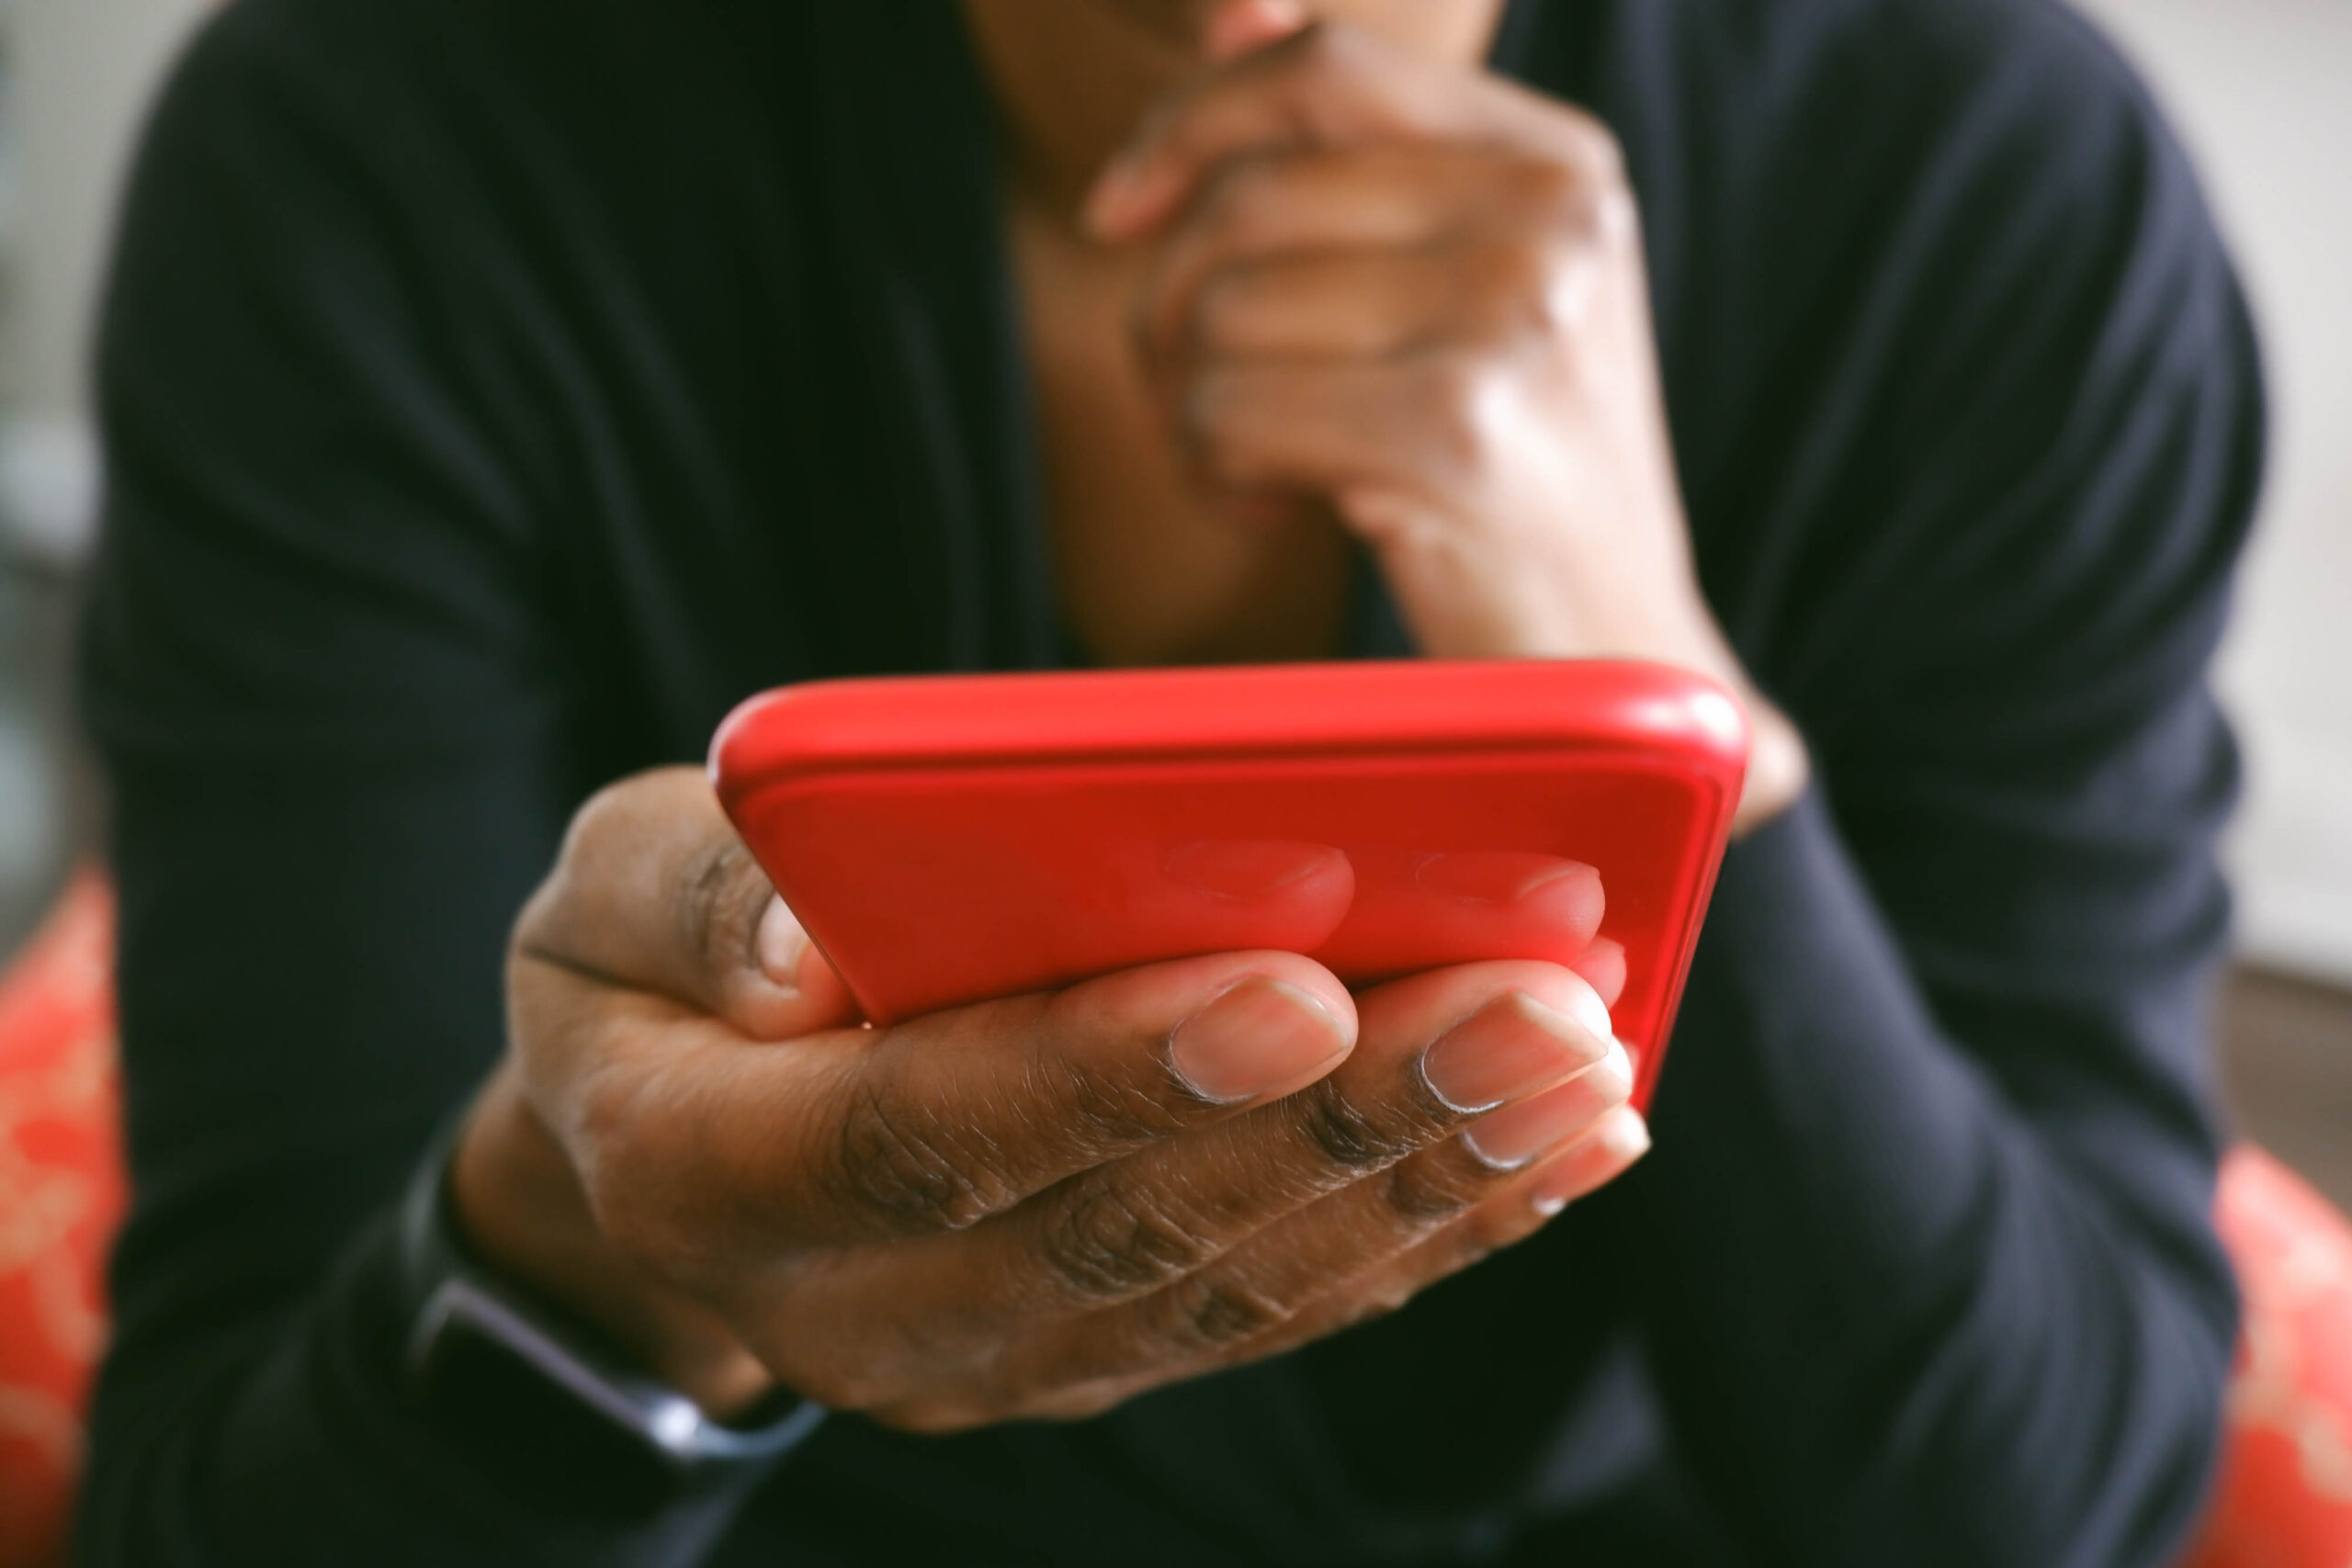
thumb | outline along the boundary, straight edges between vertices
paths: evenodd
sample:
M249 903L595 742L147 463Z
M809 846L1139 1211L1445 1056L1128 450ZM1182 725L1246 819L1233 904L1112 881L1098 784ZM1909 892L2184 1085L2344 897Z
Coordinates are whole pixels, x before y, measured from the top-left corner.
M792 1038L855 1021L858 1011L839 975L814 944L782 897L771 897L760 918L753 942L755 964L764 985L746 988L734 1000L735 1021L756 1038L777 1040Z

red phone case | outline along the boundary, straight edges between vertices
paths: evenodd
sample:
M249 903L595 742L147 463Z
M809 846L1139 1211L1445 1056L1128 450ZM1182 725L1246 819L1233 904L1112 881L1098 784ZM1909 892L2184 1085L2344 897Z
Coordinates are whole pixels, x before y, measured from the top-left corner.
M1185 954L1273 947L1315 956L1352 985L1456 962L1509 957L1573 959L1598 928L1626 948L1628 982L1611 1016L1636 1065L1636 1103L1646 1103L1739 793L1748 741L1740 707L1713 682L1674 668L1626 661L1411 662L842 680L778 689L740 705L714 738L710 767L723 804L749 846L870 1020L880 1022Z

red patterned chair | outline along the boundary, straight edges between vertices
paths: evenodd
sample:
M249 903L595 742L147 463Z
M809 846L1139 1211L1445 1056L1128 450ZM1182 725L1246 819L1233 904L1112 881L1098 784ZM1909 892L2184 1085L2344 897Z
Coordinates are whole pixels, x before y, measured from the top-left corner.
M2239 1275L2245 1308L2245 1328L2229 1396L2230 1443L2204 1541L2188 1568L2352 1568L2352 1224L2290 1171L2256 1148L2243 1145L2231 1154L2222 1174L2216 1216Z
M100 1279L105 1250L124 1202L110 981L112 908L102 881L87 874L76 881L39 936L0 980L0 1568L43 1568L61 1560L70 1485L80 1461L83 1403L105 1331Z
M101 881L85 875L0 986L0 1568L55 1568L82 1438L81 1406L102 1339L101 1268L105 1245L122 1208L109 971L112 909ZM2300 1179L2256 1149L2233 1150L2222 1172L2217 1215L2245 1289L2247 1324L2229 1397L2229 1450L2204 1539L2185 1568L2352 1568L2352 1225Z

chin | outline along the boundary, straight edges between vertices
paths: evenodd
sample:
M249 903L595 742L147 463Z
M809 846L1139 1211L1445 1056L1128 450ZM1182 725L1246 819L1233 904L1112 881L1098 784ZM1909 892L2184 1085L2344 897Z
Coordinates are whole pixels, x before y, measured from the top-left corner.
M1204 55L1204 40L1211 17L1230 0L1083 0L1084 4L1111 16L1134 31L1148 35L1163 46L1194 56Z

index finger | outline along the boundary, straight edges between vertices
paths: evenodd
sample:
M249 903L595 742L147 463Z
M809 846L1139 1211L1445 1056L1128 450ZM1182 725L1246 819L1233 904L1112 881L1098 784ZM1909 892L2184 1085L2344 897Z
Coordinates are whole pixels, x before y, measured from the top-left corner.
M1214 71L1181 89L1154 110L1099 178L1086 204L1086 221L1100 239L1133 239L1157 227L1183 207L1210 169L1242 152L1281 146L1340 146L1387 140L1448 138L1517 142L1537 140L1574 153L1588 135L1606 143L1607 134L1575 112L1492 76L1471 76L1412 54L1357 28L1325 21Z

